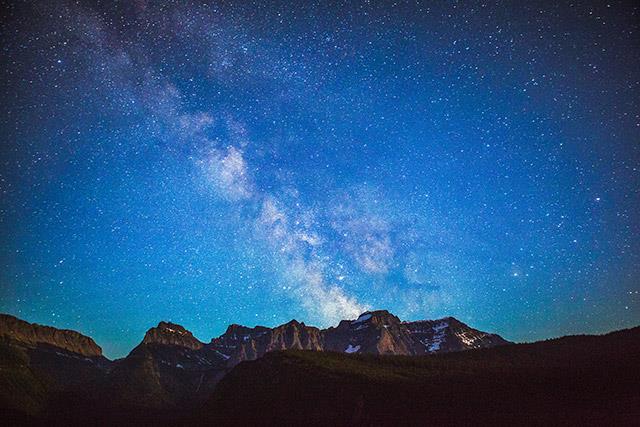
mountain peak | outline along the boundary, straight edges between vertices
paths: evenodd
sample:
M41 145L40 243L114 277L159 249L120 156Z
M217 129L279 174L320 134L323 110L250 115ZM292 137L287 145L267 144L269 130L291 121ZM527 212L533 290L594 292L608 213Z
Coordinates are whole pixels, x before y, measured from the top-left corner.
M228 325L225 334L244 329L249 329L248 327L235 323L233 323Z
M203 343L193 336L193 334L180 325L169 322L161 321L157 327L151 328L147 331L142 342L144 344L153 344L172 345L184 347L196 350L202 348Z
M102 356L102 349L91 338L72 330L59 329L27 322L10 315L4 314L0 314L0 337L7 337L26 346L33 347L40 345L47 345L59 348L74 353L89 357L98 357Z
M304 324L300 322L295 319L292 319L286 323L279 326L276 328L287 327L292 327L303 326Z
M373 311L367 311L363 313L355 320L350 323L353 325L363 323L371 323L379 325L386 325L400 323L400 319L396 316L391 313L387 310L375 310Z
M160 321L157 327L155 328L162 330L166 330L164 331L171 332L181 334L189 333L184 327L178 324L172 323L173 322Z
M223 336L233 336L234 334L238 336L241 335L249 335L253 333L259 333L269 329L268 327L260 326L250 327L234 323L228 326Z

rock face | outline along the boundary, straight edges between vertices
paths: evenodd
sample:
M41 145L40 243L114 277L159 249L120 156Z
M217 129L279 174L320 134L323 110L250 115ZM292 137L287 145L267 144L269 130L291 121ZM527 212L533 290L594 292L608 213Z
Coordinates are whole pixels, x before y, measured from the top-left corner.
M192 405L210 394L214 386L227 371L227 358L212 349L207 347L190 332L180 325L168 322L160 322L157 326L149 329L141 343L130 352L125 358L115 361L106 382L110 394L117 405L125 406L130 402L142 400L147 407L161 408L168 406Z
M230 325L224 334L207 344L201 342L182 326L168 322L160 322L157 327L150 328L139 346L131 352L130 357L145 351L174 355L164 364L180 365L182 370L188 367L200 370L209 367L231 367L244 360L253 360L271 351L293 349L355 353L409 355L418 355L490 347L507 344L500 336L476 330L452 317L436 320L404 322L386 310L365 312L354 320L342 320L338 326L322 330L294 320L273 328L258 326L252 328L234 324ZM102 357L102 350L92 339L77 332L29 323L9 315L0 314L0 337L4 337L28 346L48 345L88 357Z
M92 339L77 332L29 323L9 315L0 314L0 419L11 425L36 425L45 423L35 422L33 417L43 417L50 404L60 396L76 395L91 400L95 399L100 400L98 391L110 368L111 362L102 355L102 350ZM54 410L60 415L74 405L65 405Z
M221 336L212 340L208 347L227 358L228 364L232 366L244 360L254 360L270 351L290 349L300 349L321 351L325 349L323 332L317 328L308 326L295 320L293 320L285 324L272 329L260 326L250 328L238 325L230 325L225 333Z
M401 322L399 318L385 310L362 313L355 321L343 321L335 328L330 328L325 331L327 345L327 349L332 351L350 353L387 354L405 355L418 353L405 325Z
M276 350L295 349L388 355L420 355L490 347L509 343L497 335L486 333L472 328L452 317L442 319L411 322L404 322L394 315L385 310L364 312L355 320L342 320L338 326L322 330L294 321L271 329L259 326L252 328L232 324L223 335L214 339L206 346L225 356L230 367L244 360L254 360L268 352Z
M182 326L168 322L160 322L157 327L148 330L142 342L144 344L157 344L178 346L187 348L193 350L200 350L204 344L195 338L190 331L188 331Z
M102 356L102 349L89 337L83 335L75 331L57 329L52 327L29 323L12 316L4 314L0 314L0 337L11 340L28 347L35 347L43 345L52 346L73 353L88 357L98 357Z
M416 343L416 352L410 354L423 354L434 353L453 352L479 348L489 348L510 343L498 335L484 332L474 329L452 317L449 317L438 320L429 320L404 323L408 332Z

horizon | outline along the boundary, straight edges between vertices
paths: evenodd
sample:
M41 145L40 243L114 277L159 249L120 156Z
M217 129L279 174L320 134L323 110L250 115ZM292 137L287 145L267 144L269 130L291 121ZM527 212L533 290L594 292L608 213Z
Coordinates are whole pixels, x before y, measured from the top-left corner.
M323 328L380 306L406 321L452 317L517 342L630 328L640 324L640 105L639 7L633 4L537 3L308 2L293 6L283 1L224 3L194 0L174 5L151 1L95 3L95 1L10 2L3 17L2 108L0 127L0 310L30 322L76 330L95 339L110 357L121 357L138 343L152 322L175 321L199 336L221 334L229 323L276 326L294 318Z
M258 324L248 325L240 324L232 322L227 324L222 333L215 334L208 338L202 339L187 325L183 324L178 321L160 320L154 325L148 327L138 341L128 350L121 354L108 354L98 340L90 335L80 331L62 326L55 327L58 329L74 331L92 339L102 350L103 356L112 361L126 357L137 345L141 344L147 332L152 329L159 327L162 322L182 327L187 331L192 333L194 338L204 344L206 344L217 338L221 337L229 326L235 325L243 327L252 328L264 327L272 329L293 322L297 322L309 327L313 327L324 330L338 326L337 324L324 327L313 325L297 319L290 319L289 321L274 325ZM485 330L485 332L498 335L510 342L514 344L527 344L573 336L599 336L621 331L640 327L640 323L624 328L607 330L589 333L579 332L555 336L542 337L534 340L526 341L516 341L504 336L498 331ZM437 321L452 318L461 322L474 329L482 330L482 328L477 328L462 319L459 319L453 316L445 316L441 318L427 319L414 319L410 320L399 318L402 323L407 323L421 321ZM374 310L367 310L354 319L343 319L339 322L345 321L349 321L353 322L367 313L384 311L394 316L399 317L385 309L376 309ZM42 324L35 322L9 314L19 319L35 325L53 327L53 325Z

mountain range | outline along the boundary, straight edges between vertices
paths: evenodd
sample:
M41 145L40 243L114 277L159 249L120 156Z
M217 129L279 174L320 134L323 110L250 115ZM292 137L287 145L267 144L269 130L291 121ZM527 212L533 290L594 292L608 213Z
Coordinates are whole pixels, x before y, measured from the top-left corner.
M41 370L48 371L48 365L58 366L48 360L55 357L73 362L92 372L90 378L101 378L99 389L109 391L122 406L131 402L143 402L145 406L158 407L175 406L202 400L210 394L219 380L234 366L245 360L254 360L271 351L290 349L388 355L420 355L503 345L509 343L497 335L478 331L451 317L433 321L404 322L389 312L383 310L364 313L356 319L341 321L337 327L322 329L306 325L295 320L273 328L258 326L252 328L235 324L230 325L223 334L207 343L200 342L190 331L177 324L163 321L148 330L141 342L124 358L112 361L105 358L99 346L90 338L73 331L32 324L8 315L0 315L0 337L8 344L26 351L36 363L42 358ZM50 372L55 377L59 372Z
M182 326L164 321L148 330L141 342L126 357L112 361L104 357L101 349L94 340L77 332L28 323L9 315L0 316L0 414L17 424L49 423L54 420L62 424L93 423L125 424L140 419L158 424L197 423L194 414L223 425L242 420L255 425L248 413L236 414L233 404L247 400L258 406L260 400L273 398L278 405L287 405L280 399L291 394L290 408L297 408L292 421L303 421L295 417L309 412L309 408L324 408L334 397L327 396L315 406L301 405L295 398L296 393L309 394L312 390L321 396L341 381L347 381L338 388L351 389L357 383L366 388L372 383L391 381L385 387L400 387L399 395L403 395L418 382L445 373L450 365L432 361L463 354L462 366L466 376L457 371L450 379L453 384L489 372L473 358L489 353L489 359L500 349L520 348L497 335L474 329L454 318L406 322L385 310L367 312L352 320L343 320L335 327L320 329L294 320L276 327L230 325L223 334L207 343L201 342ZM506 372L521 360L508 359L508 363L497 370ZM352 424L376 424L375 420L360 416ZM343 396L348 402L354 397L353 391ZM352 416L349 408L342 408L346 415ZM264 395L265 387L276 387ZM274 417L269 423L279 424Z

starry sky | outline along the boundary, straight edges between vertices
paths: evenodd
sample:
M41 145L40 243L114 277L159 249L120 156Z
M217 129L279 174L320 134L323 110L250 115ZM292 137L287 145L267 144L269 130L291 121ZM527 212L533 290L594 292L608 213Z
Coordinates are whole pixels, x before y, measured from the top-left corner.
M640 324L640 7L636 2L314 1L161 2L149 1L53 1L7 3L3 13L0 136L0 310L33 322L75 329L92 336L111 358L123 356L161 319L180 323L205 342L223 332L229 323L274 326L295 318L311 325L329 326L369 309L388 309L407 321L452 315L477 328L497 332L510 340L527 341L574 333L598 333Z

